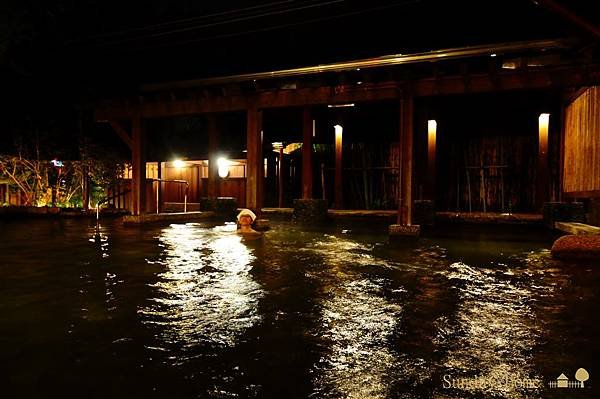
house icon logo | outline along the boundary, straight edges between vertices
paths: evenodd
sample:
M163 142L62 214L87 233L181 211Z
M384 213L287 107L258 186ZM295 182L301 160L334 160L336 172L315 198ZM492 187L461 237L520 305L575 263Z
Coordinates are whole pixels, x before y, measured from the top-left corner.
M568 387L568 381L569 383L568 377L566 377L564 373L560 373L562 374L556 379L556 386L559 388L564 388Z
M579 368L575 374L575 381L570 381L568 377L563 373L562 373L554 380L549 383L550 388L584 388L584 384L589 378L589 373L583 368Z

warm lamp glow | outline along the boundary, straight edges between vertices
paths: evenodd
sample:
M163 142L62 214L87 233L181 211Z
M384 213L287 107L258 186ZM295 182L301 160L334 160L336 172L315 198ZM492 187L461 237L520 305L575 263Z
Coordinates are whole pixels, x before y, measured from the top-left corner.
M342 140L343 127L339 124L334 126L335 132L335 137L336 143L341 142Z
M428 140L429 146L433 145L434 147L436 140L437 124L436 120L428 120Z
M272 145L273 151L279 153L279 152L283 147L283 143L281 142L273 142Z
M337 209L341 209L343 206L343 188L342 181L343 177L342 166L343 144L342 140L343 136L343 127L339 124L334 126L335 132L335 165L334 188L334 198L335 196L334 204Z
M436 160L436 144L437 128L437 124L436 120L427 120L428 136L428 149L427 158L428 162L427 171L427 194L432 196L432 199L435 195L435 182L436 168L435 164Z
M539 144L540 152L545 153L548 147L548 140L549 118L550 114L546 113L542 113L539 117Z
M228 160L223 157L219 157L217 161L218 171L218 175L222 178L226 178L229 174L229 166L230 164Z
M185 167L185 161L184 161L180 159L177 159L173 161L173 166L177 168L181 168Z

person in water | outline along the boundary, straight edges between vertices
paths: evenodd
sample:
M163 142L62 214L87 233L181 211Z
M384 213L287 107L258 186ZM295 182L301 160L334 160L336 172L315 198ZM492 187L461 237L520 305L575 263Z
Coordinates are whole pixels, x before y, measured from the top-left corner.
M237 231L239 234L248 235L260 236L261 233L253 229L251 225L256 220L256 216L250 209L244 209L237 215L237 219L240 227Z

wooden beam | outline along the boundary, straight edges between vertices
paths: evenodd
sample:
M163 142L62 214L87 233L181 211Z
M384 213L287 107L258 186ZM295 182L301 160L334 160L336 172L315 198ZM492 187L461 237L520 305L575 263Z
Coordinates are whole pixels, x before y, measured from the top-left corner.
M306 107L303 110L303 135L302 158L302 199L312 199L313 193L313 180L312 157L313 121L311 114L310 108Z
M585 191L567 192L563 192L563 196L565 197L572 198L600 198L600 190L591 190L589 191Z
M213 97L200 99L138 104L123 103L96 107L96 120L119 119L127 119L136 113L145 118L192 115L207 113L241 111L254 107L262 109L269 108L319 105L336 103L377 101L399 99L400 88L408 82L389 81L371 84L366 83L359 86L353 84L312 88L308 87L291 90L270 90L247 96ZM473 74L426 78L411 82L413 97L423 97L441 95L466 94L465 79L469 81L468 93L478 93L526 89L540 89L554 87L577 87L600 83L600 65L588 65L583 67L575 66L529 69L525 72L520 70L502 70L497 73Z
M121 123L116 120L112 119L109 119L108 122L110 124L114 131L119 137L128 147L131 150L133 146L131 134L127 132L121 124Z
M262 193L264 174L264 169L262 159L262 111L254 107L247 109L247 169L246 182L246 207L259 212L262 206Z

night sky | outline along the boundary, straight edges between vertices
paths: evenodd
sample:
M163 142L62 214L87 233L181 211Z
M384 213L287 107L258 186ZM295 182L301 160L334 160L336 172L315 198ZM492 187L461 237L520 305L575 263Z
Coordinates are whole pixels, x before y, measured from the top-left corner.
M410 0L391 1L387 0L356 1L350 0L313 1L309 0L281 1L144 1L84 0L77 1L7 0L0 5L0 82L4 125L2 143L6 143L6 136L34 130L56 131L67 140L78 129L77 110L100 98L133 93L144 83L262 71L398 53L407 53L467 45L534 39L577 37L584 44L592 39L583 29L530 0L474 1ZM591 10L593 2L578 0L565 2L570 9L587 18L599 18Z

